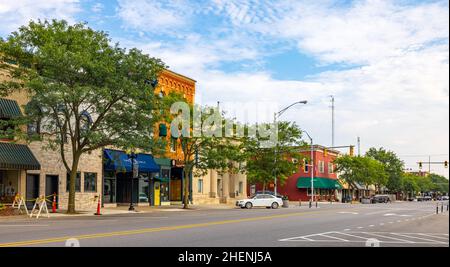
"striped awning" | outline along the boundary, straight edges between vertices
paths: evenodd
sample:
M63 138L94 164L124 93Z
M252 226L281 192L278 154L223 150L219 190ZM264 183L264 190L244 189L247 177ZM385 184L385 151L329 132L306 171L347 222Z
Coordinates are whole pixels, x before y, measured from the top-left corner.
M24 145L9 143L4 143L0 142L0 168L6 169L33 170L40 170L40 164L31 151L28 146Z
M22 115L21 111L19 106L15 100L6 99L4 98L0 98L0 118L7 119L5 118L9 119L19 117Z

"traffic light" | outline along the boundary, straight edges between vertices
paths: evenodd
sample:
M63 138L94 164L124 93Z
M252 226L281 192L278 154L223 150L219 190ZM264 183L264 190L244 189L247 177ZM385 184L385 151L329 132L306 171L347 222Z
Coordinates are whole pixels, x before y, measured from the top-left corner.
M419 169L422 169L422 162L419 162Z
M448 161L445 161L444 164L445 168L448 168Z
M350 146L349 156L350 154L350 156L354 156L354 146Z

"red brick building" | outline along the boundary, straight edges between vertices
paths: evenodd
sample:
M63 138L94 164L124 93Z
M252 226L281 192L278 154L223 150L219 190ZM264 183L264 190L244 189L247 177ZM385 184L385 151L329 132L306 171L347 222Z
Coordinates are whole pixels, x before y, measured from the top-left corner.
M315 144L313 153L314 161L313 175L315 198L320 201L329 201L330 199L337 200L338 190L342 189L342 185L338 182L336 172L334 171L335 167L333 163L334 159L339 155L338 151L326 149L325 147ZM277 193L288 197L292 201L309 201L311 197L311 168L307 159L306 162L305 167L300 167L297 173L294 174L287 179L283 185L278 184ZM258 191L262 191L262 185L259 184L248 185L248 194L251 195ZM309 158L311 154L311 150L303 150L302 154ZM274 191L274 185L272 182L267 190Z

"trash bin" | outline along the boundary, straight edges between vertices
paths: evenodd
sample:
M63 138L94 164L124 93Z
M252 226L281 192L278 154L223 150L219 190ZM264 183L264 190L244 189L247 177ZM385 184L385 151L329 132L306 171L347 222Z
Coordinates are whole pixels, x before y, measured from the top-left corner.
M287 199L283 199L283 203L282 207L284 208L288 208L289 206L289 200Z

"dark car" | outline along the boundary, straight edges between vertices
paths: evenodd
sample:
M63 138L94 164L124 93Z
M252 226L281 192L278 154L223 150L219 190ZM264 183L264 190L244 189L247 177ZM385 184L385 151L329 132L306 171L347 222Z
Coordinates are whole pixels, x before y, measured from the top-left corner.
M391 202L391 201L388 195L376 195L372 197L372 203L387 203Z

